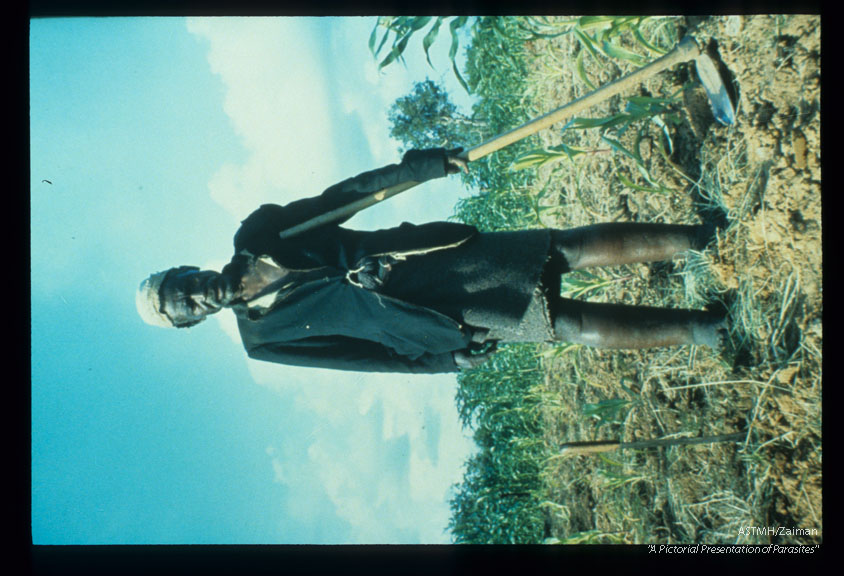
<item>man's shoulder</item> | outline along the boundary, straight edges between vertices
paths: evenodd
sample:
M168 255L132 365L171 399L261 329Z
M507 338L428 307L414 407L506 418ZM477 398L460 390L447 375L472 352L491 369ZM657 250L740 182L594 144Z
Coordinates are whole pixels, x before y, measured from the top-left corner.
M254 252L259 245L265 247L271 238L275 234L282 228L283 224L285 209L281 206L274 204L263 204L243 220L234 237L234 243L236 251L246 249Z
M247 216L241 223L245 223L248 221L280 214L284 212L284 207L277 204L270 203L266 203L261 205Z

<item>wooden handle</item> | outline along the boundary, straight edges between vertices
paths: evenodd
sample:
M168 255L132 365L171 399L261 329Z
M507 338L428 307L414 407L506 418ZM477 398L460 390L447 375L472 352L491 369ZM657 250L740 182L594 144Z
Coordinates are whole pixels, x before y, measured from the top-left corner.
M408 181L384 189L343 206L320 215L307 221L291 227L278 233L281 239L285 239L326 224L347 218L362 210L418 185L420 183L413 181Z
M459 157L470 162L481 158L550 126L568 119L578 113L610 98L631 87L639 84L659 73L677 64L690 61L698 57L701 52L692 37L684 37L672 51L634 72L605 85L568 104L526 123L521 126L461 153Z
M561 451L567 455L584 455L612 451L618 449L622 444L617 441L591 441L587 442L580 442L560 444Z

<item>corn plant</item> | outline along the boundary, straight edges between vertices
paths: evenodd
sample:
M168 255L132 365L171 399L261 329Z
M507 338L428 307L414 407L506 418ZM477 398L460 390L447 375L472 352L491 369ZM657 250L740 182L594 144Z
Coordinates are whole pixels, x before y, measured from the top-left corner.
M376 59L387 42L388 38L392 36L392 44L388 54L379 63L379 70L396 61L403 62L403 54L410 40L414 34L431 24L422 41L422 45L429 65L433 66L430 59L430 48L436 40L445 18L441 16L436 18L429 16L409 17L379 17L369 39L369 48ZM454 74L460 83L468 92L469 88L460 71L456 61L460 43L458 31L469 24L469 18L465 16L451 18L448 26L451 38L451 44L449 54ZM379 43L378 33L381 28L385 29Z
M680 123L680 117L676 107L680 100L677 94L669 97L629 96L624 111L610 116L594 118L574 118L564 126L563 130L572 129L577 130L598 129L602 141L608 145L612 151L631 162L646 184L637 184L620 172L616 172L618 179L627 187L634 190L652 193L667 193L672 191L653 178L639 152L639 146L642 139L648 134L649 126L653 124L659 127L661 135L666 142L665 146L657 146L661 151L664 147L673 152L673 145L668 124ZM628 148L620 141L627 129L636 128L633 146ZM614 137L607 135L611 130Z
M614 59L629 62L636 66L643 66L648 62L649 57L660 56L666 53L675 40L675 35L659 34L664 26L671 21L651 17L609 16L587 16L578 19L577 24L570 29L581 47L576 58L575 69L580 80L591 90L595 89L595 84L587 77L584 61L587 55L599 61ZM633 45L647 53L647 56L621 46L621 42L624 37L630 38ZM654 23L658 24L655 33L650 33L645 30L652 27Z
M623 421L630 409L632 401L621 398L614 398L600 401L596 403L586 403L583 407L583 413L585 417L590 418L596 421L596 427L600 428L603 424L619 424Z
M619 276L613 276L607 277L600 274L586 270L576 270L563 275L561 279L561 295L570 298L581 298L595 291L600 290L616 283L631 279L631 275Z
M527 70L524 62L525 54L521 41L513 40L501 31L515 29L518 18L481 18L472 26L472 45L466 55L466 73L468 85L479 97L473 107L472 118L484 128L481 136L485 139L507 131L527 121L531 112L523 103ZM478 189L480 193L458 201L455 211L455 218L485 231L509 230L541 227L534 189L536 174L529 170L514 172L509 169L514 160L521 154L535 146L535 135L472 163L469 173L460 176L468 187Z
M564 160L574 161L575 156L604 153L610 152L610 149L595 149L591 150L570 146L564 143L558 145L544 148L532 149L522 154L515 159L511 166L511 170L523 170L529 168L538 168Z
M533 391L542 383L542 371L533 345L507 345L495 354L487 363L459 375L457 398L458 412L464 426L474 428L474 438L480 452L468 460L466 472L451 501L452 515L449 526L456 543L529 543L541 540L544 523L540 475L545 457L545 446L541 439L541 417L538 410L541 395Z

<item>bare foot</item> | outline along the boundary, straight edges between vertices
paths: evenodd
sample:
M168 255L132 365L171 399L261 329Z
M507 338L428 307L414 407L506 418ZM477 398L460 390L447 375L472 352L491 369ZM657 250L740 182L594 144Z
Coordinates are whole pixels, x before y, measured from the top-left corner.
M723 349L728 337L728 329L726 317L721 317L708 321L704 321L693 326L693 337L695 345L707 346L719 352Z

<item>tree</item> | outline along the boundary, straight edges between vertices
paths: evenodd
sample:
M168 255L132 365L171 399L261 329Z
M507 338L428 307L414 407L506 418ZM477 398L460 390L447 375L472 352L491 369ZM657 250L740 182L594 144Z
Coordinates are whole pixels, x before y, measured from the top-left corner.
M391 124L390 136L403 145L402 151L415 148L420 149L439 147L453 148L459 146L466 147L480 131L479 127L484 125L459 112L456 107L449 99L447 92L429 78L422 82L417 82L410 94L396 100L389 110L388 117Z

